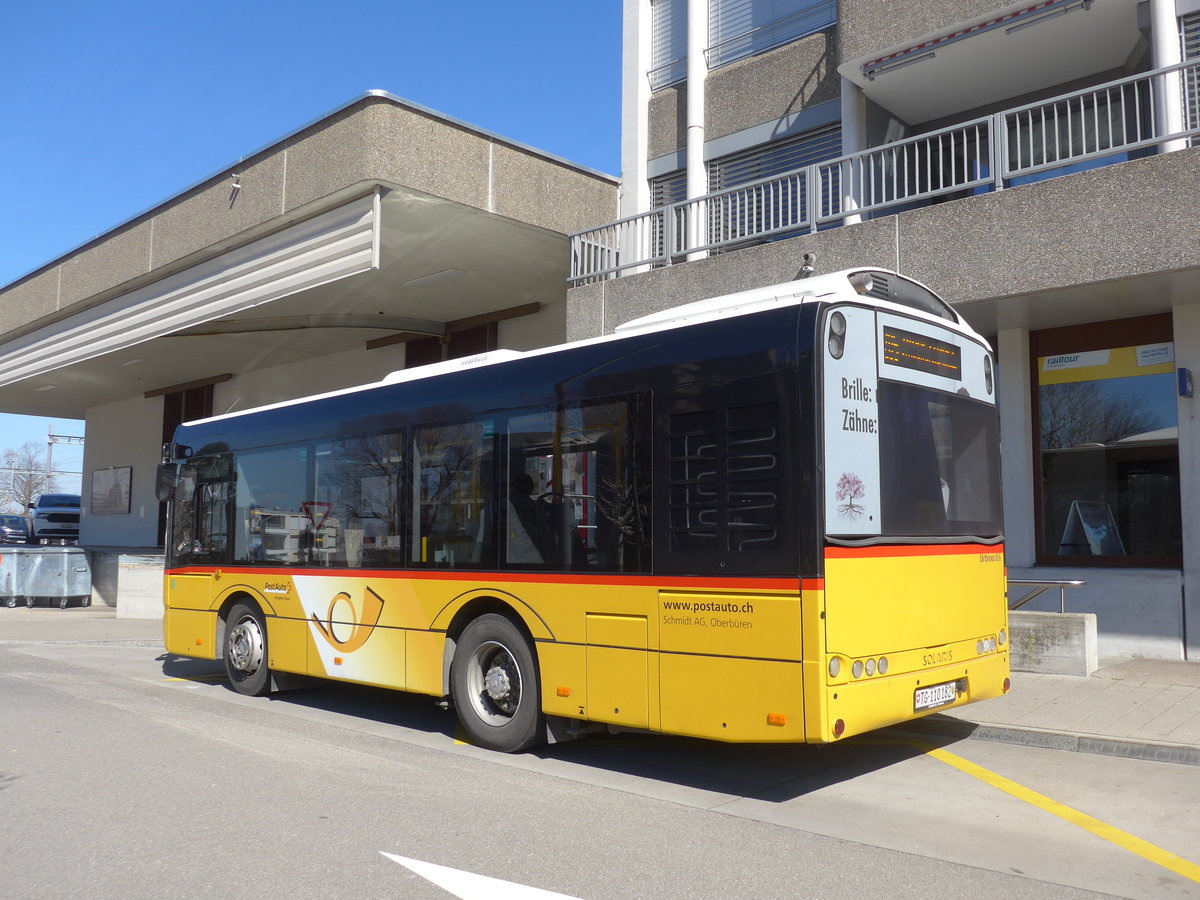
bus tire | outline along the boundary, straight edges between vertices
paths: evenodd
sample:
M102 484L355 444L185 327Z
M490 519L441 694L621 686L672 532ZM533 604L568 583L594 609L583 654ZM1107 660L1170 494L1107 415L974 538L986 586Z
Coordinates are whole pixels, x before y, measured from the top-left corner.
M526 749L543 740L545 725L541 709L538 673L530 643L512 621L500 614L486 614L469 623L458 640L451 666L451 683L457 714L464 730L475 745L502 752L515 753Z
M230 610L225 629L223 655L227 674L234 691L249 696L263 696L270 692L270 674L267 662L267 634L264 616L256 607L246 603L237 603Z

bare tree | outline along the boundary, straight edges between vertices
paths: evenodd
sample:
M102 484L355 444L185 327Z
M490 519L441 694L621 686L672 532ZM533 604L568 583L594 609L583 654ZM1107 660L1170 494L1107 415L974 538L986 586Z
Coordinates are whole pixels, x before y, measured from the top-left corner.
M1044 388L1040 395L1041 444L1043 450L1062 449L1088 444L1112 444L1124 438L1150 431L1161 426L1160 419L1152 412L1142 394L1119 398L1107 395L1096 382L1076 382Z
M39 443L29 442L17 449L6 449L0 453L0 505L0 510L7 513L24 513L33 499L42 493L53 491L53 479L47 476L45 450Z

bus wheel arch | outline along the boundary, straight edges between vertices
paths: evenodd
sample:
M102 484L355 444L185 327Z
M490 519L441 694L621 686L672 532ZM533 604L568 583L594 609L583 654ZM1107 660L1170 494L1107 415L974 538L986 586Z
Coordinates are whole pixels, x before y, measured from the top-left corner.
M463 609L452 624L457 627L447 633L448 646L454 643L449 668L449 685L459 720L467 734L475 745L503 752L520 752L545 739L545 719L541 709L540 674L535 644L529 630L515 613L498 600L492 604L474 603Z
M250 696L264 696L270 692L272 684L268 661L266 617L260 605L249 594L239 593L230 596L223 605L218 617L218 643L231 686L236 692Z

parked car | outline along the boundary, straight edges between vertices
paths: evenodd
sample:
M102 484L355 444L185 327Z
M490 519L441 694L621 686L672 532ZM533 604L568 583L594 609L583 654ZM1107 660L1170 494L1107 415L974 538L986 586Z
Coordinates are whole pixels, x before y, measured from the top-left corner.
M38 544L47 543L78 543L81 499L80 495L66 494L42 494L29 507L32 513L32 522L29 539L30 543Z
M27 520L22 515L0 515L0 543L12 543L23 544L28 541L29 533Z

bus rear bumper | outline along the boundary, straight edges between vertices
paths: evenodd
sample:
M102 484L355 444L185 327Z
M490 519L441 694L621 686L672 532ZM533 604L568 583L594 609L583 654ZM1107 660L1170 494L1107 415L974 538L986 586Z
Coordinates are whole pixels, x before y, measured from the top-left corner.
M894 675L869 677L825 689L825 705L818 732L808 734L808 740L825 743L913 720L933 713L950 711L970 703L1003 695L1008 689L1010 673L1008 652L1000 651L966 662Z

